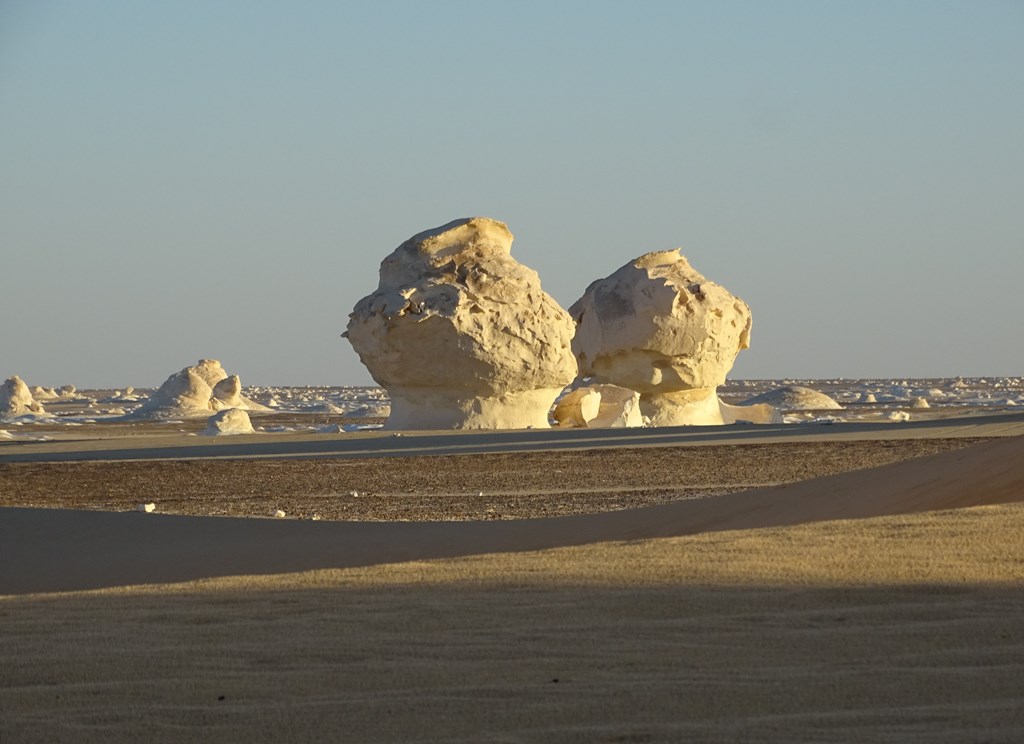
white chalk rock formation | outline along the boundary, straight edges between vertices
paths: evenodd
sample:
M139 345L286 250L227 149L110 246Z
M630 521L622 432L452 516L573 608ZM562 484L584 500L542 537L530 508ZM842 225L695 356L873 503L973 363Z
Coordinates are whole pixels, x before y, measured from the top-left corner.
M912 402L912 408L921 409L926 409L931 407L929 402L927 398L923 397L915 397Z
M228 376L218 360L201 359L196 366L187 367L169 377L161 386L132 416L147 418L195 417L226 409L267 410L263 406L241 395L241 384L237 375Z
M722 287L706 279L676 250L646 253L606 278L592 283L581 298L569 310L578 327L572 346L583 376L640 392L641 411L652 426L724 423L715 389L725 381L739 351L749 346L751 319L749 307Z
M6 380L0 388L0 417L9 418L34 414L46 414L43 406L35 400L28 386L18 376L14 375Z
M38 402L44 400L53 400L58 398L61 396L52 388L46 388L39 386L33 386L30 390L34 399Z
M202 432L202 436L222 436L246 434L253 434L254 430L247 412L236 407L219 411L208 419L206 429Z
M483 217L460 220L414 235L381 262L379 288L356 304L344 333L376 382L387 390L392 405L387 429L494 429L547 428L552 402L576 376L577 366L569 345L575 328L569 315L543 290L536 272L511 258L512 236L505 224Z
M774 389L748 399L743 402L742 406L749 406L761 404L767 404L784 411L803 410L819 410L842 409L842 405L826 394L806 387L789 385Z
M596 384L573 390L560 400L554 409L554 417L559 426L590 428L619 428L642 427L644 423L640 410L640 393L612 384Z

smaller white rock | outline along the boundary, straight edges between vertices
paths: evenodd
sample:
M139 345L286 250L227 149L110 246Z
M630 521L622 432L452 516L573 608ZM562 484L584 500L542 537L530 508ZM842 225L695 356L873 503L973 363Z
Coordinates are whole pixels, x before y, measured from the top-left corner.
M151 513L155 511L156 507L155 503L143 503L145 504L140 504L136 507L137 511L147 513Z
M254 433L254 429L246 411L239 409L232 408L220 411L208 419L206 429L202 432L202 436L222 436L248 434Z
M274 514L275 519L276 518L285 518L287 513L282 510L278 509Z
M553 415L559 426L567 426L587 428L623 428L642 427L644 423L640 410L640 394L633 390L610 384L594 384L569 392L556 406Z

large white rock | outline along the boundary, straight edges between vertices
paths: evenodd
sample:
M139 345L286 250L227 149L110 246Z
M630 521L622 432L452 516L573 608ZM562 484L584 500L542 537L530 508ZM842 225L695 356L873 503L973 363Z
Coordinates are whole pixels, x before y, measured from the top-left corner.
M35 400L28 386L18 376L14 375L6 380L0 387L0 417L9 418L33 414L46 414L43 406Z
M842 409L842 405L829 396L813 389L801 386L789 385L767 391L745 400L742 405L749 406L767 404L781 410L827 410Z
M265 407L241 395L241 384L237 375L228 376L218 360L201 359L198 363L171 375L151 397L135 412L129 415L133 417L148 418L194 417L226 409L267 410Z
M560 426L591 428L619 428L642 427L644 423L640 410L640 394L635 391L609 384L596 384L576 389L567 394L557 404L554 411L554 418Z
M344 333L376 382L387 390L392 406L386 429L546 428L553 401L576 376L577 366L570 345L574 329L570 316L542 289L537 273L513 259L510 252L513 238L505 224L485 217L460 220L414 235L381 262L379 288L356 304Z
M592 283L581 298L569 309L578 327L572 346L580 367L580 374L597 382L613 384L639 392L641 411L652 426L725 423L715 389L725 381L739 351L749 346L751 314L747 305L722 287L706 279L676 250L646 253L606 278Z
M255 433L247 412L236 407L219 411L208 419L206 428L201 434L205 436L221 436L247 434Z

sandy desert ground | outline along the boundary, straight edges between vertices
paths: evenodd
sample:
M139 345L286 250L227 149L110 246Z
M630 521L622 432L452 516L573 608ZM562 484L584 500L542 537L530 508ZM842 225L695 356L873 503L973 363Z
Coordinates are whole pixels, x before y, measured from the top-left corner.
M414 457L1 464L0 542L5 553L0 571L0 741L214 740L481 741L892 741L1020 741L1024 728L1024 437L999 436L747 443ZM360 506L334 515L377 523L187 516L268 513L287 493L296 500L293 515L325 509L327 498ZM162 503L162 515L124 510L148 498ZM393 522L397 519L450 518L465 510L481 521ZM552 485L551 470L563 469L565 480ZM346 491L368 491L363 503Z

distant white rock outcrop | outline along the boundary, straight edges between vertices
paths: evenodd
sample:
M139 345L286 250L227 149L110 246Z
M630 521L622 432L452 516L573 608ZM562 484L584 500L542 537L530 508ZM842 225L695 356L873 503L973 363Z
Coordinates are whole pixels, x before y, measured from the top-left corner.
M747 304L696 271L678 249L646 254L630 262L606 278L593 282L569 311L578 326L572 345L582 377L631 389L640 393L640 410L651 426L727 423L716 390L724 381L739 352L750 345L751 313Z
M401 244L380 266L378 289L354 305L345 334L376 382L387 390L392 406L386 429L494 429L547 428L552 402L576 376L577 366L570 347L574 327L570 316L542 289L538 274L510 256L513 237L505 224L485 217L458 220L418 234Z
M60 397L59 393L52 388L46 388L39 386L33 386L30 390L34 399L37 401L48 400L54 400Z
M230 408L218 412L208 419L206 428L201 434L205 436L222 436L248 434L254 433L254 429L246 411L236 408Z
M843 409L842 405L828 395L807 387L792 385L788 385L773 389L745 400L742 405L747 406L762 404L767 404L777 409L786 411L803 410L824 410Z
M129 415L134 418L158 418L195 417L226 409L267 410L265 407L241 395L241 384L238 375L228 375L218 360L202 359L196 365L185 368L169 377L153 395L137 410Z
M45 411L42 405L35 400L28 386L15 374L7 379L0 387L0 418L8 419L28 415L45 415Z

